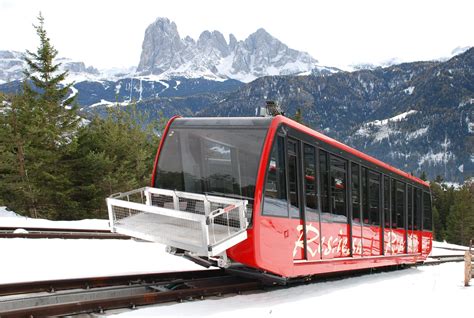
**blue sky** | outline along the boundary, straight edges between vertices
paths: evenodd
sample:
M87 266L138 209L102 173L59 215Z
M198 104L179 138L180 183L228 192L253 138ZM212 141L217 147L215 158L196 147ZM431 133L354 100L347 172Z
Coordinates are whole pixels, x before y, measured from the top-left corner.
M132 1L114 0L0 0L0 50L17 50L34 49L38 43L32 24L36 22L36 17L41 10L46 20L46 28L53 44L59 51L61 56L83 61L87 64L100 68L133 66L138 64L145 28L158 17L167 17L176 23L182 39L187 35L196 39L203 30L220 30L227 39L231 32L241 41L261 27L290 47L299 50L308 52L323 65L341 66L359 63L379 63L395 58L401 61L426 60L447 57L457 47L474 46L474 0L380 0L376 1L368 0L289 0L285 1L275 0L238 0L228 1L206 0L195 1L189 0L136 0Z

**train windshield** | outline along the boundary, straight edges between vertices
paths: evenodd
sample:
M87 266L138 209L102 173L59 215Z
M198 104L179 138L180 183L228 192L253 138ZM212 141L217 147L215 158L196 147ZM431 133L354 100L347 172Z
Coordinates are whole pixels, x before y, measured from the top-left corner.
M154 187L187 192L245 199L249 200L248 213L251 215L255 187L260 158L267 129L263 127L243 126L206 126L196 127L179 124L180 120L176 120L177 124L173 123L168 132L159 158Z

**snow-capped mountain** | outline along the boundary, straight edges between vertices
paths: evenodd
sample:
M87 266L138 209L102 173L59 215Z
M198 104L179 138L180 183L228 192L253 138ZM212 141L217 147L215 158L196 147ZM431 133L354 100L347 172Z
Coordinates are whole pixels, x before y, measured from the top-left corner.
M26 63L24 60L24 53L18 52L16 51L0 50L0 84L11 82L18 80L22 80L24 76L23 71L26 67ZM97 69L91 66L87 67L84 62L76 61L66 58L57 58L54 63L60 63L60 71L69 71L68 81L98 80L99 79L104 78L104 74Z
M352 72L341 72L328 76L276 76L260 78L221 99L199 112L199 116L253 116L257 107L262 106L267 99L278 101L287 115L292 117L298 108L302 111L304 122L315 129L403 170L419 175L423 170L433 180L438 174L446 180L459 182L474 175L474 47L461 54L456 56L445 62L438 61L405 63L385 68Z
M23 76L23 71L25 63L22 58L23 54L19 52L13 51L0 51L0 84L1 84L21 79Z
M144 75L149 74L160 75L165 78L178 76L190 78L204 78L217 80L228 79L234 79L245 82L249 82L259 77L270 75L287 75L308 72L319 68L336 71L336 69L320 67L317 60L312 57L307 53L294 50L290 48L261 28L242 41L237 41L234 35L230 34L228 43L219 31L203 31L197 41L188 36L182 39L179 34L175 23L166 18L159 18L146 29L139 66L137 72Z

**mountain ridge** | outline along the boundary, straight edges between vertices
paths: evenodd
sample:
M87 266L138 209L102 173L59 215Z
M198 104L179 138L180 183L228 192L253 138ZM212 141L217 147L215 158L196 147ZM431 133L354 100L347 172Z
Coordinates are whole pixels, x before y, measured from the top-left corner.
M220 31L203 31L197 41L188 36L182 39L175 23L166 18L159 18L148 26L145 32L140 60L137 70L138 74L147 75L151 74L172 77L178 76L187 77L202 77L210 79L234 79L244 82L249 82L259 77L269 75L291 75L311 71L315 69L325 69L329 72L334 72L338 69L319 66L318 61L305 52L301 52L290 48L261 28L251 34L243 41L239 41L230 33L228 43Z

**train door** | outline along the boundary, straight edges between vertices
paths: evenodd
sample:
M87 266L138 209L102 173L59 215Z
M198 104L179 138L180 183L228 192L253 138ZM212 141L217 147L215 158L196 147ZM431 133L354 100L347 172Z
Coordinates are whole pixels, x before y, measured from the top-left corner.
M318 170L316 152L316 148L310 145L303 143L303 147L302 151L303 155L303 189L304 203L302 211L305 222L304 222L306 230L306 258L309 260L316 260L321 258L321 245L319 216L318 195L318 188L319 180L317 170Z
M361 186L361 180L360 176L361 172L361 169L359 165L355 163L351 163L351 189L352 211L352 257L358 257L362 256L362 237L363 239L362 231L361 196L362 191Z
M337 156L333 155L321 150L320 152L321 188L321 226L320 230L321 242L321 254L323 259L337 258L350 256L349 227L347 216L347 161Z
M406 196L405 183L392 179L392 183L391 187L392 193L392 202L391 221L390 244L391 254L402 254L406 253L406 230L405 232Z
M287 170L289 215L292 228L292 232L296 231L296 235L291 235L297 237L293 252L293 260L301 260L306 258L306 226L304 220L304 208L302 205L301 193L302 186L301 177L300 142L291 138L287 138L287 162L288 168Z
M363 206L363 256L376 256L381 254L382 250L382 237L383 233L381 230L381 174L364 167L362 169L362 182L363 196L362 195Z
M422 192L419 188L414 188L414 195L413 193L414 201L414 222L413 226L414 230L414 235L413 248L415 253L421 253L421 249L422 235L421 237L422 229L422 198L421 194Z
M413 197L413 187L410 185L408 185L407 190L408 203L407 218L407 252L411 254L412 253L416 253L414 246L415 244L415 240L416 236L414 232L414 215L413 210L414 212Z
M392 254L391 251L391 200L390 193L391 185L390 178L384 175L383 178L383 217L384 249L384 255L388 255Z

